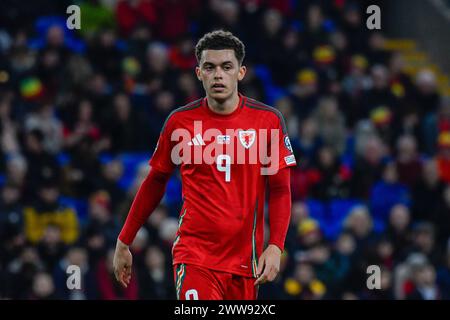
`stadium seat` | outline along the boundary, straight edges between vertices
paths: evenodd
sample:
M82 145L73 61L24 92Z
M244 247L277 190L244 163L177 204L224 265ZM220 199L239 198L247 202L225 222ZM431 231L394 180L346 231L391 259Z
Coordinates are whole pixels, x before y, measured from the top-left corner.
M271 105L278 99L286 94L285 90L281 88L274 85L272 81L272 76L270 71L268 67L261 65L257 65L259 66L255 66L255 73L257 76L263 83L266 94L266 99L268 104Z
M357 205L362 205L363 203L359 200L355 200L351 199L347 200L335 199L337 200L332 200L329 205L329 214L330 221L337 222L335 223L341 222L344 220L352 208Z
M46 43L46 38L47 32L49 28L55 25L60 26L64 33L64 43L67 48L74 52L78 53L82 53L85 51L86 47L85 43L75 38L74 32L66 27L66 18L61 16L44 16L37 19L35 23L35 28L36 32L39 36L30 40L28 44L30 48L36 49L40 49L44 47Z
M121 160L124 169L123 174L119 182L119 187L123 189L123 190L127 190L135 179L136 174L138 167L141 163L147 163L151 156L147 153L124 153L117 157Z
M68 164L70 164L69 163L71 159L69 154L67 153L62 152L57 155L57 160L60 166L62 167Z
M320 201L312 199L306 200L306 204L308 208L310 216L311 217L319 221L322 221L326 219L326 209L324 204Z
M82 223L86 221L88 217L88 204L87 200L83 199L79 200L80 199L71 198L73 197L60 196L59 201L60 205L69 207L74 209L75 210L80 221Z

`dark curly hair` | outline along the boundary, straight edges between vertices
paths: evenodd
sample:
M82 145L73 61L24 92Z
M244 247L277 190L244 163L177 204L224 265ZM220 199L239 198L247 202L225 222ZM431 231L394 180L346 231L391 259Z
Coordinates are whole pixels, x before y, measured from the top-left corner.
M245 46L240 39L235 36L230 32L222 30L216 30L206 34L200 39L196 45L195 50L196 57L198 62L200 62L202 52L209 49L214 50L233 49L236 57L240 65L241 65L245 56Z

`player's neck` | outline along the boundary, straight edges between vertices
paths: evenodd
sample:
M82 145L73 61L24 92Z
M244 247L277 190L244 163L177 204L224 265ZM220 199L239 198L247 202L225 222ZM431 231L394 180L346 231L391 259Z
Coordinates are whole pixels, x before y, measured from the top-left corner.
M232 113L238 108L239 104L240 98L237 92L230 97L230 98L223 101L219 101L212 98L207 95L207 101L208 107L212 111L219 114L224 115L230 114Z

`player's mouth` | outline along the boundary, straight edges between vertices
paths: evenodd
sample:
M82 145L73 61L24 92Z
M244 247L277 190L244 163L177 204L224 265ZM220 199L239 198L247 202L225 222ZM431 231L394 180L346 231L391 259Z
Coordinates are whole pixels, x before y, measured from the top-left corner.
M219 92L223 92L226 88L226 86L220 83L216 83L211 86L211 87L213 91Z

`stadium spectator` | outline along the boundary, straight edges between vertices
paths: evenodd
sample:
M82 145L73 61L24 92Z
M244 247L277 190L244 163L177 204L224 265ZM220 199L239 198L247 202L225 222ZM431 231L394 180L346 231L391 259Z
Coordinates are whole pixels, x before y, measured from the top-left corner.
M349 232L344 231L340 233L335 242L333 250L334 255L335 263L338 267L340 271L335 277L334 280L335 282L334 287L330 288L330 296L339 297L348 287L355 286L353 285L349 285L349 280L352 280L349 276L352 270L352 266L354 265L355 259L356 242L354 236Z
M301 201L296 201L292 204L290 225L289 225L285 243L286 250L290 252L294 252L297 244L298 232L298 225L305 220L310 217L309 210L307 204Z
M435 74L431 70L425 69L421 69L417 74L415 78L415 85L416 87L414 99L418 106L421 117L430 117L433 113L437 111L440 101L440 96L437 90L437 82Z
M122 52L119 48L116 36L113 30L109 29L105 29L93 37L87 50L87 56L92 64L96 66L97 71L104 75L110 83L114 83L120 79L121 69Z
M286 299L311 300L319 300L326 294L327 288L321 281L317 279L315 274L314 269L311 264L304 262L299 262L296 266L294 273L292 277L287 279L284 284L284 288L286 296Z
M424 264L426 265L418 266L413 269L413 275L414 289L411 293L407 295L406 300L442 300L442 295L438 286L436 282L436 272L434 268L431 264Z
M19 187L11 183L7 183L1 190L0 207L0 229L1 241L8 242L15 236L21 233L23 229L23 207L21 199L21 191Z
M382 179L374 184L371 193L370 203L372 212L375 218L386 222L390 209L396 204L400 204L410 205L410 198L409 191L406 186L398 182L398 175L397 168L394 161L388 160L384 165L382 173Z
M13 259L11 259L6 267L6 275L4 278L6 281L4 285L5 289L4 296L13 299L28 299L31 295L33 283L36 274L43 271L44 269L43 263L35 248L28 246L23 248Z
M381 177L383 165L383 159L385 156L386 149L384 145L378 137L370 133L366 134L368 128L362 128L367 125L362 122L359 132L357 132L355 149L356 149L355 161L352 178L352 194L355 198L368 199L370 195L371 189L375 182Z
M323 240L323 234L317 221L311 218L301 220L297 227L297 231L298 241L297 248L299 251L299 255L302 255L302 252L309 249L318 244Z
M25 120L25 130L30 131L35 129L43 132L43 144L45 151L46 151L52 154L56 154L60 152L62 147L63 141L62 142L63 127L62 122L54 115L55 111L53 106L49 104L42 104L35 113L31 113Z
M66 244L72 244L78 239L80 231L80 227L77 215L73 209L58 205L59 190L53 181L45 181L40 187L38 191L39 196L36 202L33 205L24 207L24 228L26 237L32 244L36 244L44 238L47 228L52 225L59 229L61 240Z
M155 27L157 20L157 14L155 6L152 1L144 0L140 0L136 1L132 0L122 0L117 3L116 12L117 22L120 30L123 36L127 36L136 28L141 24L148 24Z
M104 120L107 134L111 143L110 151L113 153L137 151L145 149L146 144L143 136L147 136L144 133L149 131L145 128L149 125L145 122L145 118L140 117L132 107L128 95L121 93L117 93L113 99L114 111L108 118Z
M63 256L67 250L66 246L62 240L61 235L61 231L59 227L55 225L49 224L45 229L44 234L42 238L37 245L37 250L45 265L47 272L52 272L59 261Z
M70 126L66 126L64 129L64 146L67 150L71 150L76 149L80 142L86 139L90 139L95 142L94 148L99 151L102 151L102 147L100 142L102 138L103 133L101 131L99 126L94 119L94 114L93 105L90 100L84 100L79 103L74 123Z
M349 213L344 222L344 229L352 234L355 238L357 242L357 250L363 248L366 244L370 242L373 237L373 221L367 207L363 206L354 206Z
M110 199L108 204L110 207L111 212L115 215L117 212L117 210L121 203L125 198L125 193L119 185L119 182L123 175L123 165L120 159L113 159L105 163L101 167L101 175L96 186L97 189L103 189L107 192Z
M96 152L94 149L94 143L91 138L83 138L77 145L75 149L71 151L69 161L64 168L64 185L63 189L65 194L77 198L86 198L94 191L99 179L98 173L101 172L101 165Z
M412 234L412 241L410 246L405 251L404 255L407 256L411 255L413 253L419 253L425 256L428 261L435 266L439 265L441 261L440 257L440 249L436 241L436 227L432 223L428 222L419 222L413 227Z
M137 271L137 275L139 283L139 299L150 299L157 300L174 299L176 298L174 285L172 280L173 276L172 272L167 268L166 257L157 246L150 246L145 250L144 263Z
M369 290L364 290L360 295L362 299L371 300L394 300L393 279L393 274L389 269L381 268L380 275L381 273L380 284L381 289Z
M334 254L331 249L329 243L324 242L315 246L308 251L307 260L313 265L316 276L327 288L329 296L335 291L349 271L349 265L342 261L342 256Z
M342 155L345 150L346 136L346 132L344 118L338 107L336 99L328 97L329 98L323 98L319 101L314 117L319 129L319 134L324 144L334 149L334 153L339 156Z
M12 107L11 99L4 97L0 102L0 123L1 141L0 141L2 149L1 150L1 154L17 154L20 150L20 143L18 137L18 132L19 127L14 118L14 113ZM5 164L3 155L0 164L3 169Z
M311 68L303 68L297 72L296 79L289 87L290 97L294 103L296 107L295 111L299 118L304 119L309 116L310 116L317 104L319 99L319 81L317 72Z
M414 220L433 220L438 214L438 210L442 205L443 193L445 186L444 182L440 179L438 170L437 163L434 159L429 159L424 163L422 175L412 191L412 211Z
M53 300L59 298L55 292L55 287L53 279L50 274L42 272L35 274L33 280L32 291L28 299L33 300Z
M57 184L61 175L61 170L55 156L46 151L43 144L44 138L42 131L35 129L28 132L25 137L26 148L24 154L27 164L25 192L24 196L26 201L36 200L37 192L43 180L52 181Z
M184 102L182 103L187 103L190 101L196 100L200 98L200 97L197 84L193 75L189 73L185 72L183 72L180 76L178 80L178 86L176 95L178 100Z
M448 245L447 247L446 254L445 254L443 263L441 265L437 270L437 282L438 286L442 289L441 291L442 295L442 299L447 300L449 300L450 298L449 294L450 290L450 251Z
M424 147L424 151L430 155L435 154L439 146L439 142L438 138L441 133L445 132L450 130L450 99L442 97L439 108L436 113L430 113L430 115L424 119L422 124Z
M398 177L399 182L406 186L410 188L414 187L422 173L422 162L418 155L417 144L413 136L401 136L397 141L397 153L396 162Z
M393 206L390 211L388 224L385 233L392 242L394 247L394 256L399 257L409 244L411 240L411 222L412 218L409 208L402 204L398 204Z
M317 163L315 172L317 175L317 180L313 186L310 193L314 198L325 201L329 201L338 198L348 198L350 194L350 186L351 172L349 168L341 164L335 150L329 146L323 146L318 152L318 158L315 162Z
M91 265L89 264L86 249L80 247L74 246L66 252L65 256L60 261L53 271L53 275L55 280L55 291L58 298L66 300L86 300L99 299L93 269ZM74 285L74 288L69 289L67 285L68 281L68 271L72 271L77 269L70 270L68 266L74 266L79 268L81 277L78 283L74 280L70 283ZM76 287L77 284L79 284L79 288Z
M114 277L112 259L113 261L114 251L112 247L107 253L106 256L101 258L97 265L95 278L99 292L99 298L105 300L112 300L125 299L134 300L138 298L138 293L139 289L137 277L133 276L129 286L126 288L121 287Z
M88 207L88 213L89 217L87 222L85 228L91 234L101 234L106 247L110 247L115 241L115 236L118 231L118 222L112 212L112 201L110 193L104 189L99 189L90 195Z
M448 239L449 239L450 235L450 186L447 185L444 190L442 196L442 200L438 202L440 205L436 215L430 221L436 226L437 238L437 242L440 243L445 244Z

